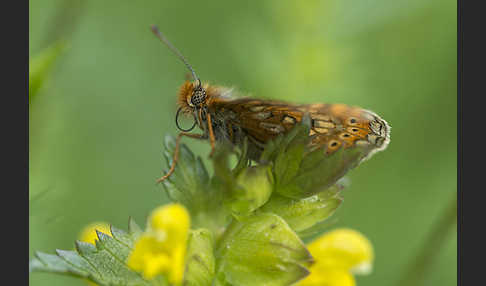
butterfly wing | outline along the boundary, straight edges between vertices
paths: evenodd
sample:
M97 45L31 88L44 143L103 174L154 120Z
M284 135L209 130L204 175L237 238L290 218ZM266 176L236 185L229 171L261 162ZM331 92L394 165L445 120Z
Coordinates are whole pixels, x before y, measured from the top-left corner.
M262 100L247 98L227 100L213 103L213 109L220 112L220 117L225 118L235 131L240 129L244 135L237 138L248 137L250 141L262 149L267 142L281 134L287 134L303 117L307 112L311 119L311 128L309 134L311 138L311 145L324 149L327 154L331 154L342 148L351 148L362 147L368 149L367 159L376 152L386 148L390 140L390 126L376 114L367 110L342 104L321 104L295 105L280 101Z

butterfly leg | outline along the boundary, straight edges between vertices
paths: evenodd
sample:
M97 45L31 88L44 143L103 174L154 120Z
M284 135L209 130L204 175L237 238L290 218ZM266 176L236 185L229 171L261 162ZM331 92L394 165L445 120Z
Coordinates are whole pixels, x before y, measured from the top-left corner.
M180 132L182 133L179 133L176 139L176 144L173 157L173 160L170 168L166 175L163 176L156 181L157 184L163 181L169 177L174 172L179 156L179 151L180 141L183 136L186 136L191 138L200 139L204 139L204 136L201 134L193 134L184 132Z
M211 157L213 154L215 150L215 138L213 129L212 124L211 116L210 113L207 113L207 119L209 132L209 136L211 147L211 151L209 156Z

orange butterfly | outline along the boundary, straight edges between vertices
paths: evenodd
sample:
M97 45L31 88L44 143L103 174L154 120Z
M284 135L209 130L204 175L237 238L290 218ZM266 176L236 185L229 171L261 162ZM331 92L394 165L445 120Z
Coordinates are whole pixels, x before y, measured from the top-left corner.
M179 108L176 115L176 125L182 131L177 137L173 161L168 173L157 180L158 184L168 178L174 171L178 160L180 139L184 136L200 139L209 139L213 153L216 142L225 142L241 147L246 137L248 141L248 155L250 159L258 161L266 143L278 136L289 132L296 124L300 122L305 114L309 114L311 120L310 137L310 144L321 149L329 155L341 148L366 148L367 154L361 161L386 148L390 141L390 127L387 122L373 112L357 107L353 107L342 104L318 104L298 105L280 101L235 97L235 92L231 89L202 83L192 68L181 54L160 32L156 26L152 26L152 31L163 42L179 57L191 72L194 82L187 81L181 86L178 96L178 102ZM178 119L181 113L194 116L194 125L188 129L184 129L179 126ZM202 130L202 134L189 133L196 125Z

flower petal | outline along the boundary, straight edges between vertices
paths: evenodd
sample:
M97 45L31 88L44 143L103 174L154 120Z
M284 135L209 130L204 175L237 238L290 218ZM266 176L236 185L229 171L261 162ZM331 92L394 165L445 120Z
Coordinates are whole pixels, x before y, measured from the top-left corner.
M369 273L370 271L374 256L372 246L369 240L360 233L351 229L337 229L323 235L308 245L308 248L316 261L313 268L329 269L340 269L345 271L358 270L368 270L366 271L358 271L358 273Z
M135 271L143 272L143 277L150 280L161 274L165 274L171 284L179 284L183 281L185 258L190 222L190 218L186 209L181 204L169 204L155 209L149 217L146 231L142 234L136 242L133 250L127 260L127 265Z
M167 237L176 242L182 240L186 240L188 235L189 229L190 219L189 215L187 211L182 205L178 204L169 204L157 208L153 211L149 218L148 223L150 229L156 232L162 231L167 233Z

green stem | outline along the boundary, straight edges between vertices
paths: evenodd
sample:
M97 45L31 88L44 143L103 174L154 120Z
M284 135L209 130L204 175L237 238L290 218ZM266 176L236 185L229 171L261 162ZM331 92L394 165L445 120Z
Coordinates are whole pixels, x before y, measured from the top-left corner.
M426 238L416 257L412 260L403 276L397 285L404 286L415 285L413 286L423 285L424 279L434 260L438 255L443 245L449 237L448 233L457 222L457 199L455 196L444 210L440 218Z

